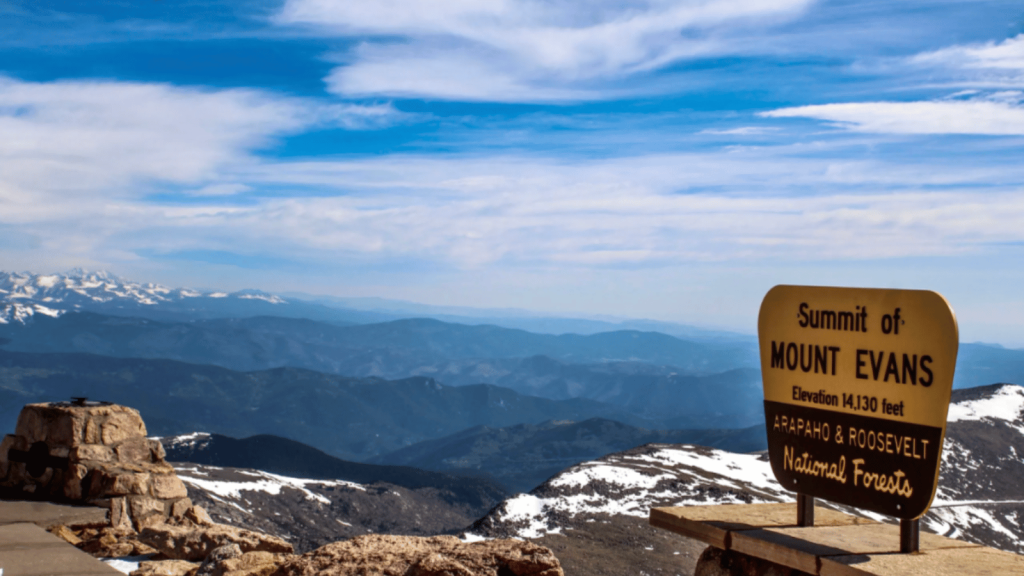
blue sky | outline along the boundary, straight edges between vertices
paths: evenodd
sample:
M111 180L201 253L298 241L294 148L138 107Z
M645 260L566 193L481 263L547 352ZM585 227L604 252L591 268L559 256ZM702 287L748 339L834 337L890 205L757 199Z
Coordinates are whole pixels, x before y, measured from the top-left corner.
M156 0L139 2L4 2L0 11L0 269L53 272L79 266L170 285L397 298L441 305L516 307L550 313L650 318L754 332L759 301L771 286L782 283L933 289L945 294L957 312L963 339L1024 347L1024 8L1020 1L598 0L487 0L340 2L309 0L262 2Z

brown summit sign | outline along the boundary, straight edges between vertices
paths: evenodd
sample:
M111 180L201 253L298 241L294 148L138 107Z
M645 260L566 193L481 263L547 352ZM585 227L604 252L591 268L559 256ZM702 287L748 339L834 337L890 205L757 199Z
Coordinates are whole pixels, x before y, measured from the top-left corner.
M784 487L805 494L909 520L923 516L934 498L958 346L958 329L954 314L942 295L928 291L789 286L776 286L766 295L760 310L758 326L770 463L777 479Z

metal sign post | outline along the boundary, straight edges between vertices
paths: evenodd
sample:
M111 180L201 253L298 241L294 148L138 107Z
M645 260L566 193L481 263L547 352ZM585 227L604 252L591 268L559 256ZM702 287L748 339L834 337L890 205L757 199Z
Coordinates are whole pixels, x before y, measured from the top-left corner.
M797 498L797 526L808 527L814 525L814 497L802 493L798 493Z
M919 551L919 519L914 519L910 520L902 519L900 526L900 553L911 553Z

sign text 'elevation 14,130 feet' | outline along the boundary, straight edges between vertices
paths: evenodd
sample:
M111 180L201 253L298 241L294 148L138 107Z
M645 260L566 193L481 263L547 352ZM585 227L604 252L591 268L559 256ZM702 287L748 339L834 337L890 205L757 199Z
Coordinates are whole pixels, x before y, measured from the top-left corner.
M758 325L769 454L775 476L784 487L805 494L905 519L918 518L928 510L935 493L958 346L958 330L954 314L943 296L929 291L777 286L768 292L761 306Z

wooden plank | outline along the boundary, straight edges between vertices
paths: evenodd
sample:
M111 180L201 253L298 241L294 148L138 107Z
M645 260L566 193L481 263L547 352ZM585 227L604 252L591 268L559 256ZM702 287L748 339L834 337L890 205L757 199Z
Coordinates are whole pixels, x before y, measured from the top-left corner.
M727 539L729 534L728 529L721 527L715 523L696 520L691 520L678 512L683 508L655 508L650 510L649 523L653 527L664 529L686 537L702 541L712 546L723 549L728 549Z
M976 546L971 547L934 549L912 554L889 553L823 557L821 561L820 576L1020 576L1024 573L1024 557L986 547Z
M653 526L705 542L713 546L724 549L730 549L730 534L737 531L779 527L794 527L796 523L796 503L772 503L768 504L744 504L651 508L649 523ZM816 526L838 526L874 523L874 521L819 507L815 511Z
M47 529L57 524L63 524L67 525L79 523L85 524L94 523L107 523L107 509L93 506L74 506L38 501L0 501L0 525L29 522Z
M14 523L0 526L0 573L12 576L49 576L59 574L71 574L83 576L123 576L122 573L31 523Z
M878 553L895 553L899 551L899 526L874 523L867 523L843 526L824 526L785 528L773 528L735 532L732 536L732 550L812 574L819 572L819 557L835 555L858 555ZM921 534L921 550L934 550L946 548L972 548L978 545L946 538L932 534Z

